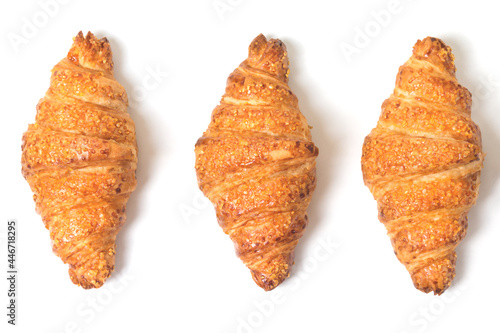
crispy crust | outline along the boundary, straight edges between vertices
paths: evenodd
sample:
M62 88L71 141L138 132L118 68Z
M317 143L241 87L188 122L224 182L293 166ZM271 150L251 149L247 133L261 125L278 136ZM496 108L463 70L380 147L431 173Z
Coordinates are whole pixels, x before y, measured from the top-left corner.
M412 56L399 70L393 94L383 103L381 115L376 128L365 138L362 156L362 169L364 181L378 202L379 220L385 224L397 257L407 268L417 289L426 292L441 294L448 288L455 275L456 254L454 249L465 236L467 228L467 213L476 200L480 183L479 178L484 155L481 149L481 134L479 128L470 118L471 93L459 84L455 77L454 58L450 48L437 38L428 37L415 44Z
M288 87L288 59L285 45L281 41L273 39L268 41L263 35L258 35L250 45L248 58L229 76L225 93L219 105L214 109L209 127L195 145L196 171L200 188L215 206L219 224L234 242L237 254L249 269L255 282L265 290L273 289L289 276L294 257L294 249L308 222L306 211L316 184L315 170L315 159L319 151L312 141L309 126L298 108L297 98Z
M80 32L75 38L67 57L62 60L53 68L50 86L46 94L37 105L36 123L30 124L23 136L22 153L22 172L33 192L37 210L50 234L54 253L69 265L69 272L72 282L86 289L100 287L114 269L116 235L125 221L125 205L136 184L135 172L137 163L137 149L134 123L126 112L127 96L122 86L114 80L112 73L113 64L110 46L105 38L98 40L90 31L86 37Z
M103 70L101 71L112 72L113 68L112 54L110 45L107 38L98 39L89 31L85 37L81 31L73 39L73 44L67 55L67 59L74 64L90 69Z

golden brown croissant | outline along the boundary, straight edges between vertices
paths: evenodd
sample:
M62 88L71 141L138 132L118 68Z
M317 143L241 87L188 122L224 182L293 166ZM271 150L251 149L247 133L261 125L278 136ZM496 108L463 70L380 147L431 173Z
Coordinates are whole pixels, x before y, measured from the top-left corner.
M424 292L443 293L449 286L455 275L456 247L466 234L467 224L467 213L476 200L480 182L479 178L483 160L480 129L471 119L471 93L458 83L455 77L454 57L450 48L437 38L428 37L414 45L412 56L399 70L393 94L382 104L382 110L377 126L365 139L362 155L362 169L364 181L377 201L380 221L385 224L396 255L410 273L415 287Z
M219 224L234 242L236 253L251 271L254 281L265 290L272 290L288 276L294 260L294 249L308 222L306 211L316 184L315 171L315 159L319 151L311 140L310 130L306 120L299 111L297 99L288 86L288 58L285 45L278 39L268 40L261 34L251 42L248 58L228 77L225 93L219 105L214 109L209 127L196 144L196 171L200 188L214 205Z
M106 38L98 40L90 31L85 38L81 32L74 39L74 43L67 56L53 68L49 89L38 104L35 124L30 124L23 137L22 154L22 171L33 192L37 210L50 234L53 250L64 262L69 264L69 272L72 282L86 289L100 287L114 269L116 236L126 217L125 210L126 203L136 184L135 172L137 163L137 149L134 124L126 111L128 102L125 90L114 78L112 56L109 43Z

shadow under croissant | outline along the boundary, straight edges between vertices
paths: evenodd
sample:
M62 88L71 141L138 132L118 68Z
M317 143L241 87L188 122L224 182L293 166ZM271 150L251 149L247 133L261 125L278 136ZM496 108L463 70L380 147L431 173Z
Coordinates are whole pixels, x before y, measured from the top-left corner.
M319 154L316 159L316 176L317 180L316 187L307 211L309 223L300 241L295 249L295 266L304 260L303 249L314 243L313 239L317 238L317 232L323 217L318 207L324 206L324 200L332 200L325 195L329 190L335 179L337 164L334 162L338 156L338 148L336 144L339 140L332 131L328 131L326 125L328 122L321 115L332 113L333 108L331 105L322 103L315 103L315 101L325 101L320 98L314 98L314 92L319 90L312 88L313 80L307 82L307 90L303 85L301 80L304 76L303 67L301 62L302 56L301 57L302 49L292 40L282 38L285 44L290 58L290 69L289 86L298 99L301 112L308 120L311 130L313 141L319 150ZM291 276L295 275L293 265L290 272Z
M123 69L123 63L125 63L126 53L122 51L120 41L115 39L107 32L102 34L100 31L96 34L102 36L106 35L111 44L114 60L114 75L117 81L124 87L129 99L129 105L127 111L133 120L135 125L138 149L138 163L136 172L137 184L136 189L131 194L126 207L127 218L116 238L116 249L114 273L110 275L119 274L125 270L127 266L128 253L132 250L128 245L129 231L139 215L142 194L150 177L158 149L158 143L154 142L149 134L151 127L148 118L143 115L148 113L139 101L134 100L133 93L135 84L130 83L126 69Z
M481 183L477 200L476 205L472 207L468 215L468 228L467 235L460 245L456 247L457 257L456 276L451 286L458 284L467 279L469 254L473 239L485 224L493 222L487 220L487 216L483 215L484 208L498 181L500 173L500 155L492 153L500 146L500 137L491 125L493 123L488 118L489 114L493 115L500 106L489 103L493 98L493 93L489 96L480 96L481 89L491 89L492 87L477 87L478 82L472 79L479 77L486 77L490 73L477 73L477 69L470 66L468 42L462 36L458 37L454 36L445 36L455 55L455 60L459 82L471 92L473 97L472 110L472 118L481 129L483 150L485 154L484 166L481 172Z
M484 166L481 172L481 184L479 188L479 194L475 205L470 210L468 218L468 228L467 235L462 243L458 246L456 250L458 258L456 269L456 277L453 284L457 284L467 279L470 265L469 264L470 257L469 254L473 245L472 241L480 232L483 225L495 222L487 215L482 213L488 201L488 198L493 192L499 179L500 169L500 156L492 153L488 154L488 152L493 152L495 148L500 146L500 138L491 126L491 122L485 119L484 115L487 114L487 110L482 108L477 110L473 110L473 117L478 125L481 129L483 142L483 150L485 154ZM492 115L495 110L491 110Z

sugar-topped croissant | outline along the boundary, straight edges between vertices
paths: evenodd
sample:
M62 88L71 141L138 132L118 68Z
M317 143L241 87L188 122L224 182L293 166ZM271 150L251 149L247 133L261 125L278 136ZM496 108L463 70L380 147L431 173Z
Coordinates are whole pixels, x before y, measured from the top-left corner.
M396 255L410 273L415 287L424 292L443 293L449 286L455 275L456 255L455 248L467 233L467 215L477 198L483 161L480 129L471 119L471 93L458 83L455 77L454 57L450 48L437 38L428 37L414 45L412 57L399 69L393 94L382 104L382 111L377 126L365 139L362 155L362 169L364 180L378 203L379 219L385 225Z
M128 102L125 90L114 78L112 56L109 43L106 38L98 40L90 31L85 38L81 32L75 38L68 55L53 68L49 89L37 105L36 123L30 125L23 136L22 153L22 172L33 192L37 210L50 234L53 250L64 262L69 264L69 274L72 282L86 289L100 287L114 269L116 236L126 217L125 211L126 203L136 184L135 172L137 163L137 149L134 123L126 111Z
M315 163L318 150L311 140L310 129L304 116L300 113L297 99L288 86L288 58L285 45L278 39L268 40L261 34L251 42L248 58L228 77L225 93L218 106L214 109L209 127L195 145L196 171L200 188L214 205L219 224L234 242L237 255L251 271L254 281L266 291L275 288L287 277L294 262L294 249L308 222L306 211L316 184Z

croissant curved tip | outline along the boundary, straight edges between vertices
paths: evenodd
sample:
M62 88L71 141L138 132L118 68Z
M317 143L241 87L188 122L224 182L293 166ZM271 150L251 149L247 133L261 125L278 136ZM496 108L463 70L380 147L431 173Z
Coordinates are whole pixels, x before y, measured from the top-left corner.
M423 57L435 65L443 68L447 71L452 75L454 75L456 70L454 62L454 56L450 47L445 44L441 39L434 37L427 37L422 40L417 41L413 48L413 55L416 57L422 59Z
M100 288L111 274L114 270L114 266L111 267L99 271L95 270L91 270L80 272L79 273L79 269L73 267L69 269L69 273L71 281L76 285L80 286L85 289Z
M415 288L425 293L433 292L436 295L440 295L449 288L450 285L455 276L456 257L456 253L452 253L444 257L438 259L420 269L412 274L412 278Z
M91 32L89 31L85 37L81 30L73 39L73 44L67 56L68 60L78 65L89 68L107 71L111 72L113 69L113 65L111 48L109 42L106 37L99 39Z
M289 68L289 63L287 50L285 45L280 39L267 39L262 33L255 37L249 46L248 57L243 64L244 64L262 71L284 82L288 82Z
M283 282L287 278L290 276L290 271L294 261L294 254L293 250L287 253L282 253L270 259L263 265L254 269L250 268L253 279L257 285L266 291L269 291L275 288Z
M78 255L87 259L71 263L68 271L71 281L76 285L80 286L85 289L100 288L111 275L115 268L115 253L114 246L111 246L109 250L97 252L95 251L90 251L90 253L79 253Z
M272 277L257 271L251 270L252 277L256 284L260 287L266 291L269 291L274 289L275 288L285 280L288 275L288 273L285 277L284 275Z

